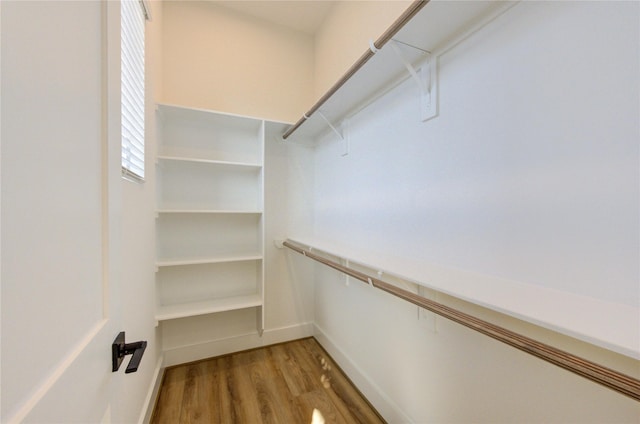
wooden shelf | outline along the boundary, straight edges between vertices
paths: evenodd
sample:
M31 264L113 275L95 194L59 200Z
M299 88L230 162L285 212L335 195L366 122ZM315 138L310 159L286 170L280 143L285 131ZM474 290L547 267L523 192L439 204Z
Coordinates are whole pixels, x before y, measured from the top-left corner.
M536 285L475 273L402 257L394 257L312 238L297 237L290 240L343 259L348 259L351 264L361 265L374 271L383 270L385 274L396 277L516 318L636 359L640 359L640 325L638 321L640 310L631 306L597 299Z
M252 294L215 299L188 303L159 306L156 316L156 320L161 321L188 317L202 315L262 306L262 295L255 293Z
M158 160L208 163L221 166L248 167L260 169L263 162L263 148L264 120L206 110L165 104L159 104L158 108L159 120L159 135L160 143L158 153Z
M236 214L261 215L263 212L259 210L230 210L208 209L201 209L181 208L177 207L175 208L166 208L160 209L155 212L158 214Z
M194 258L175 258L173 259L169 258L161 259L156 262L156 267L164 267L175 266L192 265L205 264L224 263L262 260L263 256L259 254L248 254L244 255L238 254L240 255L232 255L218 256Z
M186 120L203 119L214 122L218 125L231 125L237 128L251 129L251 130L259 128L261 120L251 117L224 112L201 108L197 108L181 105L166 103L157 103L157 109L163 117L170 116Z
M177 161L198 163L202 163L221 166L229 167L248 168L253 168L257 170L262 168L261 164L254 163L238 162L218 160L208 159L196 157L163 155L158 155L157 159L160 161Z
M173 162L161 164L158 170L158 210L201 211L249 211L253 212L262 210L262 174L260 166L222 162Z
M407 23L391 38L396 42L405 60L416 67L428 58L428 53L435 55L479 22L487 20L512 6L516 2L479 0L462 2L448 1L430 1ZM389 41L376 53L335 92L324 102L318 101L309 111L321 107L322 113L335 127L339 126L342 120L354 114L379 96L410 76L403 62L399 59ZM306 143L331 130L325 121L316 113L307 113L308 119L301 118L302 124L287 138L293 141ZM370 46L363 46L363 51L367 52Z

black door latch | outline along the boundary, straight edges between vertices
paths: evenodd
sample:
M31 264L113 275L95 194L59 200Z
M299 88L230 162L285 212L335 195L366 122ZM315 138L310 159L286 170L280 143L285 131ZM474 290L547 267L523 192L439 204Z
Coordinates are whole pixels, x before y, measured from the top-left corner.
M120 332L112 344L112 372L117 372L126 355L132 354L133 355L124 373L129 373L136 372L137 370L147 345L147 341L141 341L130 343L125 343L125 332Z

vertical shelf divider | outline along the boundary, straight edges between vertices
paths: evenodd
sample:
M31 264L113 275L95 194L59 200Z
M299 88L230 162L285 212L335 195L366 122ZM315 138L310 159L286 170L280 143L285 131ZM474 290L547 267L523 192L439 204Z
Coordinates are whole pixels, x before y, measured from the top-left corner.
M258 314L258 320L257 327L259 335L262 336L265 326L265 273L266 251L266 227L265 196L265 165L266 123L263 119L261 122L259 138L260 142L260 157L262 166L260 172L259 207L263 212L260 218L260 243L263 259L260 264L259 277L259 291L262 298L262 305L259 309Z

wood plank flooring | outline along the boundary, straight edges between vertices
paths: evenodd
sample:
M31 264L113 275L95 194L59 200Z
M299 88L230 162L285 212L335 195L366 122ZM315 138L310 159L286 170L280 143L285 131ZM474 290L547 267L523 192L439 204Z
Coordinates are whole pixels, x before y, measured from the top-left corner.
M151 423L220 423L259 424L281 423L310 424L316 408L327 423L381 423L385 422L346 377L315 339L308 338L168 368L165 373Z

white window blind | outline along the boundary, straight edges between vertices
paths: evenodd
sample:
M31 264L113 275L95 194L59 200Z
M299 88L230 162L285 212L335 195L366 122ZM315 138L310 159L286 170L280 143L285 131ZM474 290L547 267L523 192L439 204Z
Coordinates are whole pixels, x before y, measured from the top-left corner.
M122 0L121 5L121 87L122 143L122 172L125 177L140 180L144 180L145 164L144 146L145 126L144 115L145 111L144 54L145 12L144 5L138 0Z

